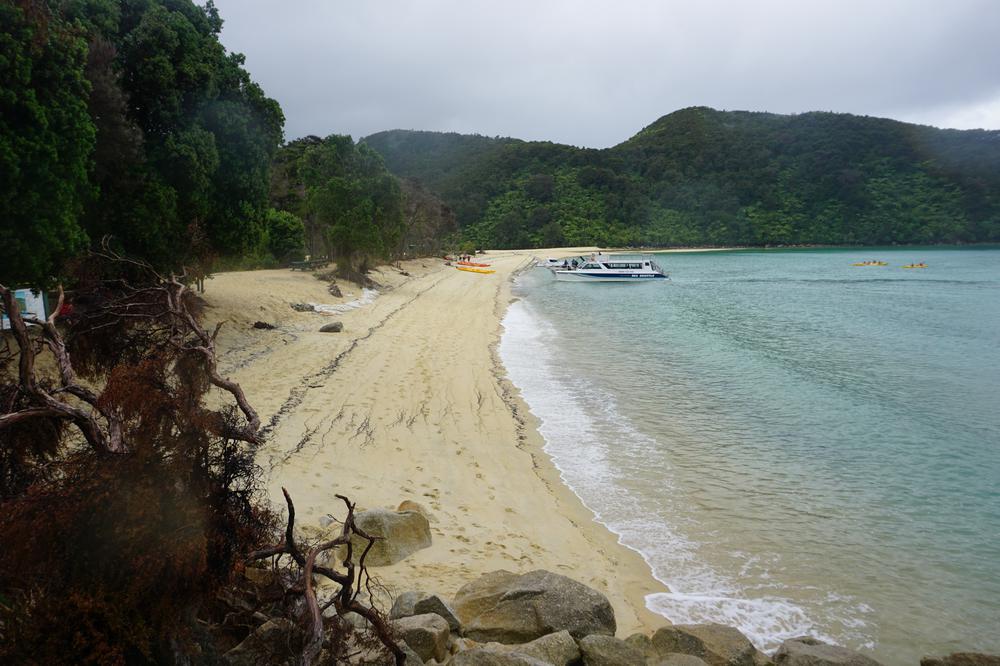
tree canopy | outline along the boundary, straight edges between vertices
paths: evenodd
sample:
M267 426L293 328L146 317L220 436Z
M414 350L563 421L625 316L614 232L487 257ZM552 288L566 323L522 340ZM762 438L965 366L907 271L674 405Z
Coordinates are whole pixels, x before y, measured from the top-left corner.
M5 256L0 264L0 282L37 284L48 280L52 267L85 246L87 236L78 221L86 205L94 200L96 193L88 177L95 140L95 128L88 113L87 98L90 89L85 73L88 50L86 38L73 26L30 2L0 3L0 96L0 225L0 246Z
M399 130L372 135L364 141L380 152L397 175L418 180L456 211L461 239L491 247L570 245L649 246L927 243L992 242L1000 240L1000 132L943 130L883 119L831 113L810 113L790 116L764 113L724 112L696 106L664 116L622 144L602 151L548 143Z
M359 259L363 264L366 257L389 257L397 252L404 232L403 199L398 180L387 171L379 154L364 144L355 144L349 136L332 135L326 138L308 137L290 143L282 148L276 159L272 191L275 206L299 216L305 223L307 243L311 253L335 256L345 270L351 270Z
M0 186L0 199L7 214L0 221L0 240L18 259L0 267L0 280L41 285L56 276L64 259L107 234L113 237L115 245L163 267L175 268L199 254L240 255L265 249L270 163L282 139L283 114L275 101L268 98L243 68L244 56L227 52L218 39L223 24L212 2L201 8L190 0L16 0L0 5L2 56L0 60L0 158L5 176Z

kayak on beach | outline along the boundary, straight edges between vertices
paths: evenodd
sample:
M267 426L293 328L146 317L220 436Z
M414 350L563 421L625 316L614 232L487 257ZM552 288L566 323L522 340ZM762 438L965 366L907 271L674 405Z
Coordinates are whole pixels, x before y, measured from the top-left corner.
M489 269L463 265L456 265L455 268L462 271L478 273L483 274L490 274L495 273L495 269Z

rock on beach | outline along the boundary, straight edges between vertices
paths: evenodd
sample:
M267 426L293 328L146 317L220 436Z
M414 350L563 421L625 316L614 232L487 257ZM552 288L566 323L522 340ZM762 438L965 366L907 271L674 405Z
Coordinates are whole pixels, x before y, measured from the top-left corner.
M592 634L614 635L616 628L614 612L607 598L597 591L567 577L540 569L519 576L503 569L483 575L460 589L455 598L455 608L462 623L464 635L478 641L493 641L501 643L525 643L550 633L566 630L577 640Z

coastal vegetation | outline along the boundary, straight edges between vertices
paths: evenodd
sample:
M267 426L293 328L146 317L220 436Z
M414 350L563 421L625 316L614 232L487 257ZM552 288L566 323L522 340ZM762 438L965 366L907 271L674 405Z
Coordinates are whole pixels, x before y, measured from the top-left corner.
M348 136L332 135L325 138L309 136L288 143L279 150L274 161L271 178L271 197L274 206L282 211L282 215L292 215L303 223L305 249L312 255L337 256L342 274L349 275L356 267L366 271L368 258L385 258L405 255L407 251L426 252L437 249L444 233L454 229L454 219L449 209L417 183L396 178L385 167L381 156L364 143L356 143Z
M112 0L78 0L62 2L18 0L0 5L4 59L0 63L0 168L6 176L0 186L0 242L6 251L0 278L8 284L46 285L63 270L64 261L109 235L116 247L167 269L221 255L248 255L267 251L269 164L282 139L283 116L279 105L251 80L240 54L228 53L217 39L223 23L212 2L201 8L189 0L120 2Z
M263 438L260 419L240 386L218 372L215 343L220 329L205 330L193 288L219 263L265 264L297 258L306 248L306 224L292 212L271 205L271 165L282 142L283 114L243 69L244 57L225 51L218 38L223 23L211 0L203 7L188 0L5 0L0 5L0 307L5 330L0 336L0 658L3 663L170 663L187 658L205 627L221 632L206 643L214 649L246 636L223 628L256 592L239 587L246 559L281 538L281 529L265 498L255 457ZM372 151L344 143L367 180L316 180L308 212L336 230L323 240L348 266L359 254L391 255L407 219L400 187ZM305 562L313 546L283 540L289 591L279 595L274 612L300 619L316 606L309 592L312 572L326 576L346 591L330 602L337 614L360 613L377 627L381 617L350 596L364 575L363 561L343 572ZM14 288L27 286L52 293L47 318L23 317ZM386 241L371 245L363 213L373 199L391 222ZM333 617L313 623L308 648L314 656ZM344 537L352 534L349 502ZM225 399L205 400L213 389Z
M376 540L354 523L355 503L340 495L347 509L340 533L320 545L294 538L295 506L286 490L287 524L281 531L262 491L256 452L264 440L261 419L239 384L220 374L215 343L220 327L209 333L200 323L201 302L178 276L164 277L146 263L128 259L106 248L89 256L77 279L75 306L65 311L62 289L54 313L43 321L21 314L13 292L0 284L0 303L13 333L0 352L0 543L0 659L5 663L190 663L191 655L240 643L260 608L287 624L301 621L308 627L295 651L304 665L315 662L324 643L331 663L341 658L347 646L338 619L354 612L373 628L358 639L380 644L401 664L404 657L381 613L356 598L367 572L365 558ZM271 591L253 585L241 573L256 561L271 561ZM321 601L334 612L322 616L312 576L323 576L339 588ZM317 564L316 557L337 545L348 549L342 572L335 561ZM209 408L204 397L214 387L227 397L221 407ZM367 545L352 558L352 537Z
M440 196L456 213L462 239L483 247L546 247L564 245L638 246L765 246L807 244L904 244L996 242L1000 237L1000 131L943 130L885 119L822 112L793 115L721 111L696 106L666 115L617 146L602 150L490 137L396 130L371 135L363 141L383 154L391 172L415 179Z
M158 275L150 266L108 253L93 255L78 276L73 309L65 309L62 290L52 315L42 322L22 317L12 291L0 284L0 298L12 332L0 348L0 541L0 658L5 663L142 663L156 661L183 632L189 631L200 607L230 581L246 553L270 541L276 524L260 492L260 471L253 457L261 440L260 419L239 385L218 374L215 337L198 322L199 301L180 279ZM208 408L203 398L215 386L228 396L222 407Z
M203 275L215 267L271 266L299 258L305 253L341 256L349 264L366 255L387 259L406 251L436 251L440 230L453 228L450 211L418 186L404 185L383 168L380 157L366 146L356 146L349 137L305 138L283 146L284 117L280 106L251 79L241 54L227 52L218 39L223 22L212 1L202 7L189 0L13 0L0 4L0 90L0 210L1 282L47 288L70 272L66 262L109 237L112 246L168 271L184 265Z
M355 145L351 137L332 135L324 139L309 137L290 142L279 151L274 164L271 194L277 206L303 220L305 235L311 253L339 257L344 268L350 270L359 255L385 256L396 247L403 231L402 197L397 181L383 167L381 157L367 146Z

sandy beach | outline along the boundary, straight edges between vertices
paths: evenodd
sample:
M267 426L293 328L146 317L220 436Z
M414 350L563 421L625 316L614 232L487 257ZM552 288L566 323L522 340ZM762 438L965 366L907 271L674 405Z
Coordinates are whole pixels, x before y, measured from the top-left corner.
M228 320L219 337L222 371L241 383L266 425L268 441L257 458L267 473L271 500L281 507L281 486L292 494L302 528L316 530L327 513L343 517L337 493L349 495L362 508L396 508L404 499L419 502L432 514L433 545L397 564L372 570L393 593L418 588L451 598L460 586L486 572L501 569L521 573L540 568L568 575L603 592L613 603L621 636L667 624L665 619L645 609L644 595L665 590L637 553L623 546L563 484L545 452L533 418L508 380L495 352L503 315L510 301L510 277L547 251L493 253L486 256L497 272L488 276L458 271L437 259L412 260L371 273L382 288L373 300L354 285L340 281L344 298L334 298L312 274L283 270L221 273L207 283L208 320ZM291 302L330 305L361 305L336 315L293 311ZM343 321L343 333L319 333L319 327L332 321ZM257 320L276 325L274 330L256 330L251 325ZM591 250L561 250L564 256Z

